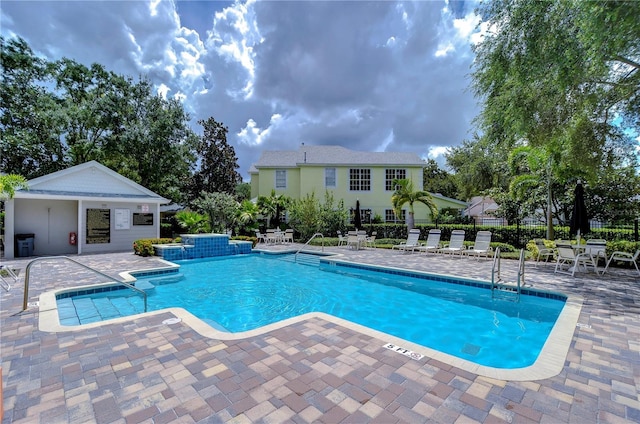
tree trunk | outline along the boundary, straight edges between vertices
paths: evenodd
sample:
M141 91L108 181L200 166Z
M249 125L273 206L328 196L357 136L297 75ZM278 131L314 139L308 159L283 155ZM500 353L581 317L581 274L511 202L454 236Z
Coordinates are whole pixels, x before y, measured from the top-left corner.
M555 238L553 223L552 202L551 178L549 174L548 178L548 182L547 205L547 240L554 240Z
M408 213L407 220L406 224L407 222L408 231L412 230L414 227L414 212L409 211Z

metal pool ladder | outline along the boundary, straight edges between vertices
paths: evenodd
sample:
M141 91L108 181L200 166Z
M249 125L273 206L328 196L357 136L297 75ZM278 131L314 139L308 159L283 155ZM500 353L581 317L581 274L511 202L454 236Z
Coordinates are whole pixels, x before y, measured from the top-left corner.
M312 240L318 236L322 237L322 250L324 253L324 238L323 234L318 232L319 233L316 233L300 248L296 251L295 256L295 262L297 262L298 255Z
M128 283L121 281L119 281L110 276L79 262L66 256L53 256L49 257L36 258L28 263L25 272L25 282L24 291L23 308L22 313L28 308L28 296L30 276L30 270L32 265L37 262L48 260L54 260L63 259L74 263L101 276L106 278L113 282L124 286L142 295L144 300L144 312L147 312L147 293L144 291Z
M494 254L491 285L492 298L495 298L497 294L505 295L504 298L511 298L508 300L513 300L519 302L521 292L521 288L525 283L524 278L525 274L524 257L525 259L524 249L521 249L520 254L518 267L517 280L513 282L504 281L501 277L500 272L500 250L498 246ZM515 300L514 298L510 297L515 295Z

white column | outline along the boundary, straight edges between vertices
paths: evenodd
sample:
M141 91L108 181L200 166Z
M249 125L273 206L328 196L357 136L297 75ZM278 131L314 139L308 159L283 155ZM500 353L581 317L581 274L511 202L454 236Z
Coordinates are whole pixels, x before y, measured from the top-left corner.
M77 223L77 253L79 256L82 252L82 247L84 243L84 234L81 229L87 225L84 221L84 217L82 213L83 207L83 203L81 199L78 200Z
M14 223L15 215L15 199L11 199L4 202L5 212L5 224L4 247L4 257L7 259L11 259L15 258L14 243L14 235L15 227Z

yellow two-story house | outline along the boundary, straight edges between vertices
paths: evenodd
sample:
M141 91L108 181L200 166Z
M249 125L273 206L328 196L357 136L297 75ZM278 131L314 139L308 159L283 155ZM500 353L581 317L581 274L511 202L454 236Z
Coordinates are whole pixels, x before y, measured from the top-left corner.
M391 197L395 189L392 183L394 179L412 179L416 188L422 187L424 162L417 154L396 152L365 152L355 151L339 146L312 146L303 144L297 151L264 151L258 161L252 165L250 170L252 198L271 195L272 190L295 199L300 199L313 192L322 201L325 191L331 192L336 201L342 199L347 209L354 208L358 200L360 204L362 223L368 223L377 215L385 222L404 222L408 206L403 211L402 216L396 218L391 205ZM464 210L468 203L436 194L432 194L438 209L451 208ZM428 208L421 204L414 204L416 223L427 223L432 221Z

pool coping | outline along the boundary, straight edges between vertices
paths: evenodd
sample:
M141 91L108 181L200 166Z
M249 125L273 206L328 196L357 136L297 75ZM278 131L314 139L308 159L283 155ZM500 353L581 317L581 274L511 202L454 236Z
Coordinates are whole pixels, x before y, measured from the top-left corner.
M182 308L170 308L103 321L75 326L64 326L60 324L57 308L56 295L63 293L93 288L112 286L113 282L56 290L42 293L39 298L39 321L38 326L41 331L54 332L72 332L112 324L131 321L142 316L150 316L170 312L195 331L205 337L218 340L238 340L263 335L277 329L315 318L322 319L374 338L381 340L380 349L390 343L424 356L419 361L425 363L431 359L482 376L499 380L526 381L542 380L557 375L562 371L577 325L584 298L580 296L545 290L527 289L539 292L559 294L567 298L565 303L534 364L526 367L511 369L502 369L482 365L376 330L323 312L312 312L287 319L245 332L231 333L218 330ZM466 280L464 278L441 274L432 274L395 267L381 267L373 265L341 260L338 255L333 255L331 260L371 269L389 269L421 275L437 275ZM143 270L126 271L119 274L129 282L135 281L134 274L172 269L180 266L163 260L168 266Z

